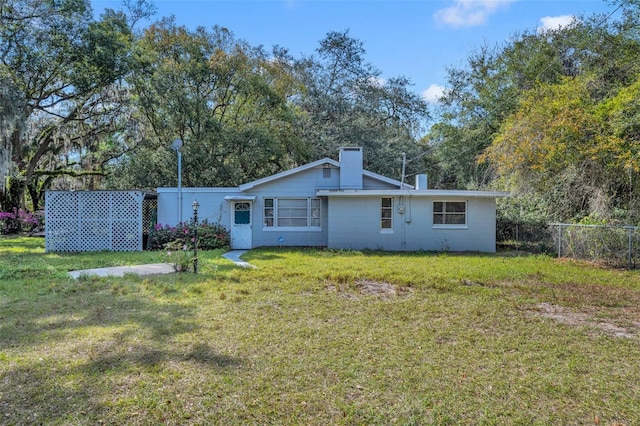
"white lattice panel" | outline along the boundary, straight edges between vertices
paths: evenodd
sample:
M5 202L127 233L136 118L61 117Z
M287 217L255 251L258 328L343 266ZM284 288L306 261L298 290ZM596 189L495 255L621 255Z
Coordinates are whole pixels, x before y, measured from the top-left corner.
M45 224L46 228L45 237L45 247L47 251L77 251L78 239L79 234L78 229L78 194L74 192L47 192L45 200Z
M98 191L100 192L83 192L79 193L79 200L80 220L84 221L103 220L109 220L109 214L111 202L111 196L109 192Z
M140 193L120 192L111 194L113 203L112 212L114 220L125 220L129 221L138 215L138 211L141 207L141 200L136 195Z
M105 191L63 192L51 191L46 194L45 212L46 236L46 251L100 251L104 250L127 251L135 251L142 250L142 205L144 193L136 191Z
M141 250L141 229L139 225L131 221L113 221L113 229L112 240L113 250L120 251L126 251ZM137 247L140 243L140 248Z

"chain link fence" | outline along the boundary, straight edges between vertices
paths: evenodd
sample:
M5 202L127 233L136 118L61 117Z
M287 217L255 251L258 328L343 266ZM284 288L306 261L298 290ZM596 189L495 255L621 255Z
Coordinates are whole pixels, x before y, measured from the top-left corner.
M559 257L587 260L608 266L633 269L640 264L640 233L637 226L588 225L559 223L520 223L504 221L499 221L497 228L497 243L500 248L520 250L535 253L542 253Z

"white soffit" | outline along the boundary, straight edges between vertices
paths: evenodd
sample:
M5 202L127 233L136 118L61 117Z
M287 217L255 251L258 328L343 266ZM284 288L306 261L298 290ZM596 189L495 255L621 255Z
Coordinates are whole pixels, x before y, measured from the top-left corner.
M229 201L255 201L256 197L257 196L237 195L230 195L224 197L224 200Z

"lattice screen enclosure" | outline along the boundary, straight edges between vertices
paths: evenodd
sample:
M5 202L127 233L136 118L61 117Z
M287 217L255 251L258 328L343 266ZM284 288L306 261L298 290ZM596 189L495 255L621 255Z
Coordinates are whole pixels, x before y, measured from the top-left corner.
M143 230L150 228L148 223L153 215L148 214L149 208L144 210L143 206L155 201L155 194L139 191L47 191L45 201L45 232L46 240L45 247L47 251L139 251L143 249Z

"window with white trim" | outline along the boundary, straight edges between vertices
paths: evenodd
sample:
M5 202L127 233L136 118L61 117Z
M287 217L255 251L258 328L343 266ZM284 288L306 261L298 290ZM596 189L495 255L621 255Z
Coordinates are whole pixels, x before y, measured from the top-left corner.
M271 228L319 228L321 225L321 200L317 198L264 198L264 227Z
M437 201L433 203L433 225L466 225L467 202L463 201Z
M389 197L383 197L381 200L381 229L392 229L393 223L392 225L393 209L393 198Z

